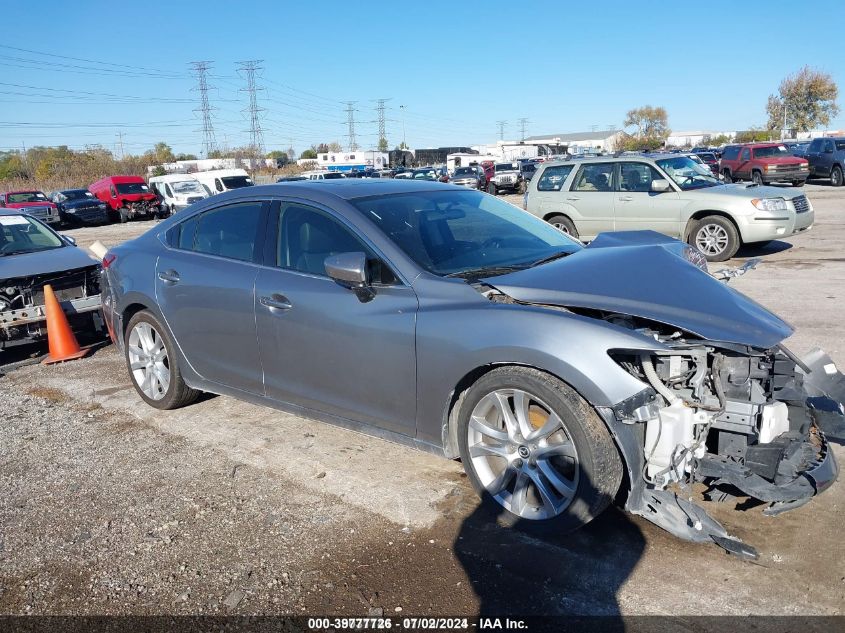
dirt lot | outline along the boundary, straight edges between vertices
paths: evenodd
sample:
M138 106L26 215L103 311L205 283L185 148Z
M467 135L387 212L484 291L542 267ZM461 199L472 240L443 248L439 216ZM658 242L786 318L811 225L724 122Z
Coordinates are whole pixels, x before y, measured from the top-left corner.
M104 347L87 359L49 368L38 365L19 368L0 380L0 613L31 614L303 613L370 614L578 614L842 614L845 597L841 527L845 521L845 482L840 481L813 503L776 518L763 517L759 508L737 513L731 504L704 504L730 531L756 546L762 555L756 563L743 562L715 548L682 542L648 523L612 509L579 533L543 540L500 529L482 515L459 464L343 429L221 397L208 397L186 409L164 413L145 406L132 390L123 363L113 347ZM816 208L817 225L810 233L760 249L743 249L738 259L763 256L761 268L734 282L737 287L791 321L799 331L788 344L801 355L818 344L845 367L845 256L845 191L810 185L806 189ZM112 245L148 229L150 222L68 231L85 247L95 240ZM835 446L836 458L845 463L845 449Z

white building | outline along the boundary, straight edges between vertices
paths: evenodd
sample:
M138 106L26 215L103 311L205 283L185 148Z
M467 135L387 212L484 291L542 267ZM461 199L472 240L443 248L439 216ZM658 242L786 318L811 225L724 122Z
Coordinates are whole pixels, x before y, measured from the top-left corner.
M218 159L201 159L177 161L160 165L167 174L190 173L221 169L251 169L267 167L275 167L276 163L275 159L220 158ZM152 174L155 170L157 166L151 166L147 168L148 174Z
M705 137L713 138L724 135L733 138L737 132L734 131L672 131L666 141L666 146L681 147L692 147L704 144Z
M532 136L525 139L526 144L550 146L552 148L567 148L568 153L575 154L609 152L616 151L618 143L629 135L622 130L614 129L584 132L551 134ZM556 149L553 153L558 153Z

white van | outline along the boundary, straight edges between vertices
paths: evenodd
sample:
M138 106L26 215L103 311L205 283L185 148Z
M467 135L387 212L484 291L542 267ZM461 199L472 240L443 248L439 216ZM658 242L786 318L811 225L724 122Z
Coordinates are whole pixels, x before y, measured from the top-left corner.
M181 210L196 202L208 197L208 193L198 180L188 174L171 174L169 175L157 176L149 178L149 185L160 198L164 207L171 213Z
M345 177L340 171L319 170L315 170L313 171L307 171L300 174L300 176L304 177L309 180L317 180L340 179Z
M255 184L244 169L222 169L198 172L191 175L199 181L206 190L209 196L228 191L240 188L254 185Z

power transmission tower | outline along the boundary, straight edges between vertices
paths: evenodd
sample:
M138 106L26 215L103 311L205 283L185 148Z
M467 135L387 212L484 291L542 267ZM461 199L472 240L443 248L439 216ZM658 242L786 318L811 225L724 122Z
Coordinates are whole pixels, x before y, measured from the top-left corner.
M385 103L391 99L378 99L377 102L378 126L378 142L379 146L387 143L385 121Z
M526 126L529 121L527 118L519 118L520 130L520 140L524 142L526 135Z
M247 87L239 90L249 92L249 106L243 111L248 113L250 118L250 147L256 156L263 156L263 130L260 123L259 114L265 109L258 105L257 96L257 90L263 90L263 87L257 87L255 79L256 72L264 68L260 65L264 60L250 60L248 61L238 62L239 66L238 71L245 74L247 82Z
M355 102L352 101L347 102L347 122L348 128L349 148L351 152L358 149L355 133L354 108Z
M121 130L115 135L119 138L116 144L116 148L119 154L120 160L124 159L124 145L123 140L124 134Z
M507 121L501 120L496 122L499 129L499 134L500 140L504 140L504 129L507 124Z
M208 98L208 91L210 87L207 82L207 73L211 66L209 61L196 61L190 63L193 71L196 74L198 83L194 90L198 91L200 95L200 104L199 108L194 109L194 112L200 112L202 116L203 150L206 157L217 149L211 116L211 108Z

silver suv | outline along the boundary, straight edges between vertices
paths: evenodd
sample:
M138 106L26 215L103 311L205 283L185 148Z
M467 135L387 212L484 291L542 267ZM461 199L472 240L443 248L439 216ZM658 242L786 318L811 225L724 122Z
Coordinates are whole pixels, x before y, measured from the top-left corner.
M709 168L682 155L629 156L545 163L526 189L524 209L585 242L606 231L653 230L694 244L711 261L723 261L733 256L742 244L785 238L811 228L814 220L813 208L804 193L751 184L724 184L714 177Z

